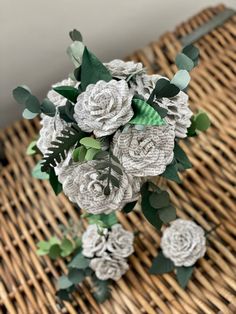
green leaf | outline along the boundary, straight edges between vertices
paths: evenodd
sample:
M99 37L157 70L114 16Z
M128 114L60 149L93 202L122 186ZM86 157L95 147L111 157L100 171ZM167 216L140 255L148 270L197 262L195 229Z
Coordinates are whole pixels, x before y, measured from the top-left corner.
M152 192L149 198L149 201L152 207L156 209L160 209L160 208L168 206L170 202L170 198L168 192L166 191L160 191L158 192Z
M80 67L81 64L83 59L83 55L85 47L83 43L80 41L74 41L67 49L67 53L69 57L73 63L76 68Z
M194 266L189 266L191 267L176 267L177 272L176 273L177 279L181 287L184 289L186 288L188 282L192 275L194 268Z
M84 280L85 276L85 275L84 271L80 269L80 270L75 268L71 268L70 270L69 268L68 278L72 283L76 285L80 283Z
M62 192L62 185L58 180L58 178L56 174L55 175L55 171L54 168L50 168L49 175L49 181L56 195L57 195Z
M192 70L194 67L194 63L188 56L183 53L179 53L176 57L175 62L178 68L178 69L187 70L188 72Z
M61 256L64 257L69 255L73 252L74 248L73 243L68 239L64 238L61 243L60 247L62 252L61 251Z
M41 112L51 117L54 117L56 112L56 108L55 105L48 99L46 98L42 101L41 106Z
M50 246L54 245L55 244L60 244L60 240L56 237L54 236L49 239Z
M184 70L179 70L174 76L171 81L171 83L178 87L180 90L184 90L188 85L191 79L189 74L188 71Z
M94 138L90 137L84 137L80 140L80 144L85 146L86 148L90 148L101 149L101 145L100 141Z
M201 131L205 131L209 128L211 123L210 124L210 120L208 116L205 112L199 112L195 117L196 129Z
M137 202L138 201L135 201L128 203L123 207L122 212L126 213L127 214L131 212L134 208Z
M29 95L26 100L25 104L26 108L27 109L31 112L36 114L41 112L40 105L40 103L38 99L36 99L38 98L32 95Z
M67 289L61 289L57 291L56 294L56 295L60 300L65 301L71 301L71 299L69 295L69 291L68 293Z
M38 114L39 113L33 113L26 108L25 108L22 114L23 118L30 120L35 118Z
M85 156L87 151L85 147L84 146L80 146L76 148L73 152L73 160L76 162L81 162L85 160Z
M193 45L191 44L186 46L185 46L182 51L182 53L183 53L192 60L194 61L195 60L199 57L199 49Z
M162 222L159 217L158 214L157 209L153 208L151 205L149 200L151 195L154 192L149 191L148 188L148 182L142 185L141 192L142 197L141 204L142 211L145 217L148 221L151 224L158 230L160 230L162 226Z
M72 260L69 264L68 266L72 268L84 269L88 267L89 267L90 261L91 260L83 256L81 252L79 252Z
M81 130L77 125L73 124L72 126L69 126L65 128L65 129L61 131L61 135L57 137L55 141L52 142L53 146L49 148L48 147L48 152L44 157L42 163L42 169L43 171L47 171L50 167L54 167L59 163L66 158L69 149L79 142L81 138L83 138L86 134L85 132L81 131Z
M32 172L32 176L35 178L42 180L48 180L49 178L49 174L43 171L42 170L42 161L43 160L39 161L33 169Z
M129 123L139 125L158 125L156 126L164 125L165 123L156 110L151 107L148 103L140 99L133 99L132 103L133 111L134 109L134 114L133 118L129 121Z
M176 162L175 161L173 162L167 166L165 172L160 175L164 177L165 177L165 178L176 182L180 184L181 182L181 180L178 174L178 170Z
M154 89L152 93L149 98L152 101L155 95L157 99L159 99L164 97L168 98L171 98L177 95L180 91L180 89L169 81L168 79L162 78L158 80ZM149 104L149 101L148 102Z
M85 47L84 49L82 62L81 67L81 85L83 92L89 84L94 84L99 81L102 80L107 82L111 80L112 80L112 76L108 70L98 58L93 54Z
M59 277L57 285L58 287L58 289L66 289L72 286L74 284L67 278L69 277L62 275L64 276Z
M75 122L73 115L74 115L74 105L69 101L68 100L64 106L59 106L58 108L60 116L60 118L64 120L66 122L72 123Z
M39 241L37 244L38 248L42 250L47 251L49 250L51 246L50 242L46 241Z
M57 86L59 87L54 87L53 90L57 92L57 93L61 95L70 101L74 103L76 103L78 95L80 94L78 89L72 86Z
M169 259L164 256L161 250L156 258L154 258L153 263L150 269L149 268L149 273L152 274L161 274L168 273L174 270L175 267L173 262Z
M112 213L108 214L100 214L100 219L103 223L106 228L109 228L116 224L117 224L118 221L115 213Z
M96 155L100 150L98 149L93 148L89 148L86 153L85 158L86 161L93 160Z
M13 96L17 103L18 102L20 104L25 104L26 101L31 94L31 93L30 89L26 86L23 85L21 86L16 87L13 91Z
M69 32L69 35L73 42L74 41L78 41L82 42L83 40L81 33L76 29L73 29L73 30Z
M36 254L39 256L43 256L48 254L48 251L42 250L43 249L38 249L37 251L36 249Z
M35 140L31 142L28 146L26 152L27 155L32 155L36 154L37 150L37 145L36 147L37 141Z
M174 150L174 156L177 161L182 165L184 169L187 169L192 168L192 165L184 151L179 145L176 141L175 143Z
M176 210L173 205L170 204L166 207L160 208L158 211L159 216L162 222L166 224L176 219Z
M51 259L58 259L56 258L60 257L61 251L61 249L59 245L57 244L55 244L51 246L49 250L49 253L48 254Z
M95 299L98 303L102 303L106 301L110 296L110 292L109 283L111 283L107 280L102 280L98 279L95 275L93 277L92 275L92 280L96 288L95 293L94 291L93 295Z

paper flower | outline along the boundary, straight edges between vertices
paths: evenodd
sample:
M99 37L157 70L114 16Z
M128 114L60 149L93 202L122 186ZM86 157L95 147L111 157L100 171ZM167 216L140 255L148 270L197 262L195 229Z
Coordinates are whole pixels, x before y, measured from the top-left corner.
M172 260L175 266L180 267L182 266L187 267L194 265L199 258L203 257L206 251L206 240L204 230L194 222L180 219L176 219L164 232L161 241L161 247L164 255L168 258Z
M66 104L67 100L66 98L62 96L58 93L52 89L48 92L47 97L55 106L62 106ZM73 79L68 78L60 82L56 83L52 85L52 88L60 86L77 86L78 84L78 82L71 80Z
M187 135L187 130L190 126L191 124L191 120L190 120L193 113L192 112L189 107L188 102L188 95L181 91L180 90L179 94L172 98L162 98L157 100L153 100L161 107L167 109L167 117L166 115L165 120L169 125L173 125L175 127L175 131L176 137L181 138L185 138Z
M113 154L118 157L126 172L138 177L155 176L162 174L165 170L167 165L171 163L173 159L174 140L175 136L173 127L169 126L151 126L147 127L142 130L138 130L132 126L124 132L117 131L113 139Z
M98 227L94 224L88 226L82 237L82 245L83 249L82 254L87 257L91 258L95 256L102 256L106 249L106 239L105 235L108 231L107 229L103 229L103 234L99 234L98 231Z
M132 177L124 172L121 176L116 173L111 173L119 179L120 186L117 187L110 185L110 195L104 195L104 189L107 184L107 180L102 180L99 178L106 170L96 170L95 167L98 163L98 161L92 160L81 164L75 163L64 168L59 175L59 180L63 185L63 190L64 192L72 202L77 203L82 208L93 214L108 213L122 208L127 202L131 202L137 199L140 188L140 180Z
M158 75L150 75L144 74L136 77L135 80L134 80L130 82L131 88L135 93L143 97L147 101L155 87L157 81L161 78L163 78L162 76Z
M108 69L113 77L115 77L121 79L125 79L136 74L140 74L145 72L145 70L143 67L142 63L136 63L133 61L128 61L126 62L122 60L119 59L115 59L108 63L105 63L105 65Z
M97 277L101 280L106 280L111 279L116 281L120 279L125 273L129 268L129 266L126 261L125 259L118 259L110 255L107 254L103 256L98 258L93 258L90 263L90 267L94 270Z
M133 233L130 232L125 230L120 224L116 224L112 226L112 230L109 232L107 244L107 250L109 250L109 252L113 253L114 256L119 257L123 257L123 258L127 257L132 254L134 250L133 247L133 243L134 237Z
M124 80L118 81L112 80L110 82L100 81L95 84L92 84L87 87L86 91L79 95L77 99L77 103L75 105L75 112L74 117L80 128L84 131L89 132L94 132L95 137L100 137L112 134L121 126L127 123L133 117L133 111L131 105L133 94L129 89L127 82Z

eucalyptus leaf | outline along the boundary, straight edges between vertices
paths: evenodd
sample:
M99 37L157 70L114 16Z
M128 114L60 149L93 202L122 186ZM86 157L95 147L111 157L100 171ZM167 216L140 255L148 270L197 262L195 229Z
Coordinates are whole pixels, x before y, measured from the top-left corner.
M66 289L72 286L73 284L68 278L67 276L63 276L59 277L57 285L58 287L58 289Z
M165 171L160 175L164 177L165 177L165 178L176 182L180 184L181 182L181 180L178 174L178 170L176 162L173 162L167 166Z
M80 140L80 144L85 146L86 148L90 148L101 149L101 145L100 141L94 138L90 137L85 137Z
M51 245L49 241L39 241L37 244L38 248L42 250L47 251L50 249Z
M69 32L69 35L73 42L74 41L78 41L82 42L83 40L81 33L76 29L73 29L73 30Z
M166 207L160 208L158 211L159 216L162 222L166 224L176 219L176 210L173 205L170 204Z
M68 277L69 281L70 281L74 284L76 285L80 283L84 280L85 276L85 274L83 270L74 268L70 268L72 269L69 269Z
M13 91L13 96L16 101L20 104L25 104L26 101L31 94L31 92L29 88L27 86L24 85L16 87Z
M168 206L170 202L170 198L168 192L166 191L162 191L160 192L152 192L149 198L150 205L154 208L159 209L163 207L164 207Z
M61 95L70 101L74 103L76 103L78 96L80 93L78 89L72 86L58 86L53 88L53 90L57 92L57 93Z
M40 108L41 106L41 112L51 117L54 117L56 112L56 108L55 106L49 99L45 98L42 102Z
M154 96L158 99L165 97L167 98L171 98L177 95L180 91L180 89L169 81L168 79L162 78L158 80L154 89L149 99L153 99L154 97Z
M184 169L187 169L192 168L192 165L183 149L181 148L177 142L175 142L174 151L174 156L177 161L182 165Z
M69 57L73 63L76 68L78 68L82 63L83 55L85 47L83 43L80 41L74 41L67 49L67 53Z
M34 96L30 94L27 98L25 103L26 109L27 109L31 112L36 114L41 112L40 107L40 103L36 96Z
M87 150L84 146L80 146L76 148L73 152L73 160L76 162L81 162L85 160L86 152L87 154Z
M39 113L33 113L26 108L25 108L22 114L23 118L30 120L35 118L38 114Z
M35 178L42 180L48 180L49 178L49 174L46 172L42 171L42 161L39 161L33 169L32 172L32 176Z
M85 158L86 161L93 160L96 155L100 150L98 149L93 148L89 148L86 153Z
M60 300L65 301L70 301L71 299L68 291L66 290L68 289L61 289L57 291L56 294L56 295Z
M179 70L174 76L171 81L171 83L178 87L180 90L184 90L188 85L191 79L189 74L187 70Z
M51 246L49 250L48 254L51 259L58 259L56 258L60 257L61 251L61 249L59 245L57 244L55 244Z
M188 56L183 53L179 53L176 57L175 62L178 68L178 69L187 70L188 72L192 70L194 67L194 63Z
M183 267L176 267L176 273L177 279L180 285L183 289L185 289L188 283L188 282L192 275L194 268L194 266L187 267L181 266Z
M90 260L87 258L83 256L81 252L79 252L72 260L69 264L68 266L72 268L84 269L88 267L90 263Z
M210 124L210 120L208 116L205 112L200 112L196 115L195 119L196 127L196 129L201 131L205 131L209 128L211 123Z
M182 51L182 53L183 53L192 60L196 60L199 56L199 49L193 45L191 44L186 46L185 46Z
M62 252L61 251L61 256L65 257L66 256L70 255L73 252L74 248L73 244L69 239L65 238L64 238L61 243L60 247Z
M151 268L149 269L149 273L152 274L161 274L168 273L174 270L175 267L173 262L169 259L164 256L161 250L155 259L154 257L154 259Z

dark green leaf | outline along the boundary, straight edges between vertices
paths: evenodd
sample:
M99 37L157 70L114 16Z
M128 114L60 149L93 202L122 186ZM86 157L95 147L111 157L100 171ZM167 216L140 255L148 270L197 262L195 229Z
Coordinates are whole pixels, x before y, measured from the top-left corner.
M72 269L69 269L68 277L69 281L70 281L74 284L76 285L80 283L84 280L85 276L84 271L80 269L81 270L74 268L70 268Z
M196 130L196 123L194 119L194 116L192 116L191 119L191 124L187 131L188 131L187 134L188 137L192 137L197 135Z
M58 178L55 173L54 168L50 168L49 175L49 181L56 195L58 195L62 190L62 185L58 180Z
M43 171L42 170L42 161L43 160L39 161L33 169L32 171L32 175L33 177L41 180L45 180L49 179L49 174Z
M81 252L79 252L72 260L69 264L68 266L72 268L84 269L88 267L90 263L90 259L87 258L83 256Z
M106 301L110 296L110 292L109 285L110 282L107 280L102 280L98 279L95 275L91 277L96 288L95 292L93 294L94 297L98 303L102 303Z
M167 166L165 171L161 176L165 177L167 179L174 181L178 183L181 183L181 180L178 174L178 171L176 162L174 162L172 163Z
M170 202L170 198L168 192L166 191L162 191L160 192L152 192L149 198L149 201L152 207L156 209L160 209L160 208L168 206Z
M205 131L209 128L211 123L210 124L210 120L208 116L205 112L200 112L196 115L195 119L196 127L196 129L201 131Z
M72 286L73 284L68 278L67 276L63 276L59 277L57 285L58 285L58 289L66 289Z
M148 221L151 224L158 230L160 230L162 225L162 221L160 219L158 215L157 209L153 208L150 203L149 199L151 195L154 192L149 191L148 188L148 182L142 185L141 192L142 197L141 204L142 211L145 217Z
M72 86L57 86L59 87L55 87L52 89L70 101L74 103L76 103L79 93L78 89Z
M175 267L173 262L169 259L164 256L161 250L156 258L154 258L153 263L150 269L149 268L149 273L154 274L161 274L168 273L174 270Z
M31 112L36 114L41 112L40 105L40 103L38 99L36 99L38 98L32 95L29 95L26 100L25 104L26 108L27 109Z
M190 71L194 68L194 63L188 56L183 53L179 53L176 57L175 62L178 68L181 69L185 70Z
M183 53L192 60L196 60L199 56L199 49L193 45L191 44L186 46L185 46L182 51L182 53Z
M31 94L31 93L30 89L26 86L23 85L21 86L16 87L13 91L13 96L17 103L18 102L20 104L25 104L26 101Z
M74 115L74 106L69 100L68 102L67 100L66 105L62 106L59 106L58 108L60 116L60 118L67 122L75 122L73 115Z
M131 212L134 208L137 202L138 201L136 201L128 203L123 207L122 212L123 212L127 214Z
M176 141L175 143L174 152L174 156L177 161L185 168L183 169L188 169L192 167L192 165L184 151L179 145Z
M92 137L85 137L80 140L80 144L86 146L84 147L90 148L101 149L101 145L100 141Z
M168 79L162 78L157 81L156 85L150 97L154 95L152 95L153 93L156 97L158 99L165 97L167 98L171 98L177 95L180 91L180 89L169 81Z
M79 66L74 70L73 74L76 80L79 82L81 81L81 66ZM83 92L82 88L81 91L82 92ZM78 87L81 88L81 86Z
M53 259L58 259L56 258L60 257L61 251L61 249L59 245L57 244L55 244L51 246L49 250L49 254L48 252L50 258Z
M22 114L23 118L30 120L35 118L38 114L39 113L33 113L26 108L25 108Z
M165 224L170 222L176 219L176 210L173 205L170 204L166 207L160 208L158 211L159 216L162 222L165 223Z
M94 84L100 80L106 81L107 82L113 79L112 78L112 77L108 70L103 64L102 62L98 60L96 56L93 54L85 47L84 49L81 68L81 85L83 92L89 84Z
M110 166L110 163L106 161L102 161L104 162L101 162L96 165L95 166L94 168L98 170L102 170L105 169Z
M194 266L189 266L191 267L176 267L177 272L176 273L177 279L181 287L184 289L186 288L188 282L192 275L194 268Z
M74 41L81 41L82 43L83 39L81 34L77 29L73 29L73 30L69 32L69 35L73 42Z
M69 255L73 252L74 248L73 243L68 239L64 238L61 243L60 247L62 252L61 251L61 256L63 256L64 257Z
M67 290L68 289L61 289L57 291L56 294L56 295L60 300L65 301L70 301L71 299Z
M41 106L41 112L51 117L54 117L56 112L56 108L55 105L48 99L46 98L42 101Z

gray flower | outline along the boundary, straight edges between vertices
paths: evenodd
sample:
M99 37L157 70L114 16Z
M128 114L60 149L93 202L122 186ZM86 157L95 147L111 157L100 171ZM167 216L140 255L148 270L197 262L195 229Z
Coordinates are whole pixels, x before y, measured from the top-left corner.
M193 113L192 112L189 107L188 102L188 95L181 91L180 90L179 94L172 98L162 98L157 100L153 100L161 107L167 109L167 117L166 115L165 120L169 125L173 125L175 127L175 131L176 137L181 138L185 138L187 135L187 129L190 127L191 123L191 117Z
M155 87L157 81L161 78L163 78L162 76L158 75L150 75L144 74L136 77L135 80L134 80L130 82L131 86L131 88L134 92L134 93L138 94L143 97L147 101Z
M174 140L175 136L173 127L164 125L165 126L149 126L143 129L139 130L132 126L124 132L117 131L113 139L113 154L117 156L125 170L128 173L138 177L155 176L162 174L165 170L167 165L171 163L173 159Z
M120 279L125 273L129 268L129 266L126 261L126 260L121 258L121 259L114 258L114 257L108 254L98 258L93 258L90 263L90 267L94 270L97 277L101 280L106 280L111 279L116 281Z
M116 224L112 226L112 230L109 232L107 244L107 248L113 255L113 256L125 258L132 254L134 250L133 247L133 243L134 237L133 233L130 232L125 230L120 224Z
M110 195L104 195L104 189L107 184L107 180L103 180L99 177L107 170L96 170L95 166L100 162L93 160L81 164L73 163L63 169L59 175L59 180L63 185L63 190L70 200L86 210L90 213L95 214L106 213L106 214L119 209L120 211L125 204L138 198L138 194L140 190L140 183L139 179L135 178L123 172L123 174L119 175L112 170L112 174L119 180L120 186L118 187L110 185Z
M109 81L111 82L99 81L95 84L92 84L87 87L86 91L80 94L77 99L77 103L75 105L75 112L74 117L80 128L84 131L89 132L94 132L95 137L100 137L112 134L122 125L126 124L133 116L133 111L131 105L133 94L129 89L127 82L123 80L118 81L114 80Z
M103 64L108 68L108 69L113 77L115 77L121 79L125 79L131 76L133 76L137 74L140 74L145 72L145 70L143 67L142 63L136 63L133 61L129 61L125 62L125 61L119 59L115 59L108 63Z
M180 219L176 219L164 232L161 241L161 247L164 255L168 258L172 260L176 267L180 267L182 266L187 267L191 266L196 263L199 258L203 257L206 251L206 239L204 234L204 230L194 222Z
M87 257L91 258L95 256L102 256L104 253L106 249L106 238L105 234L109 231L107 229L103 229L103 234L99 234L98 232L98 228L96 224L93 224L88 226L82 237L82 245L83 249L82 254Z
M66 104L67 100L66 98L62 96L58 93L52 89L48 92L47 97L56 107L58 106L62 106ZM71 80L73 79L68 78L60 82L56 83L52 85L52 88L60 86L77 86L78 84L78 82Z

